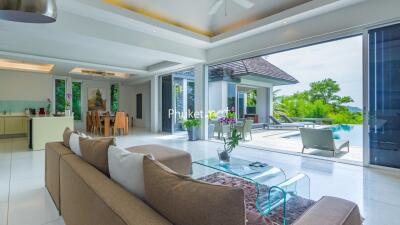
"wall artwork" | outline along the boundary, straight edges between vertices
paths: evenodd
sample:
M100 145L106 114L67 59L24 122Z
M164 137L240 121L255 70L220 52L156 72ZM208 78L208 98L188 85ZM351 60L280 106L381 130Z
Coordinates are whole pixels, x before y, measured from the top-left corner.
M106 111L106 93L105 89L101 88L89 88L88 91L88 110L91 111L95 110Z

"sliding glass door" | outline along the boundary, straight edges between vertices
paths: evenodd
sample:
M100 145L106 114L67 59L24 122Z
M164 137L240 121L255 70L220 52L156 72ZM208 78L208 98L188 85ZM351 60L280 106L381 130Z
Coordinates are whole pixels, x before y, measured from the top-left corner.
M369 130L370 164L375 165L391 167L396 168L400 168L400 24L371 30L369 32L369 123Z

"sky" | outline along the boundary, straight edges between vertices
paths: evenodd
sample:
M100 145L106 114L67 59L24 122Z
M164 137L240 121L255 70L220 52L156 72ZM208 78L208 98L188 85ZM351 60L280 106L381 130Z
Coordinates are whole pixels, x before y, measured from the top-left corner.
M340 86L341 90L339 93L340 96L351 96L354 102L347 105L362 108L362 36L348 38L339 40L296 49L265 56L268 61L286 72L297 79L300 83L292 85L275 86L273 90L280 89L280 95L290 95L296 92L308 89L311 82L318 81L328 78L335 80Z

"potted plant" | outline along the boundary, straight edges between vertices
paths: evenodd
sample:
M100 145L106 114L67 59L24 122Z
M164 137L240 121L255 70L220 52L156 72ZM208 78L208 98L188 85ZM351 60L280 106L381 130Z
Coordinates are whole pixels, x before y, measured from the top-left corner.
M241 139L241 135L242 134L238 133L237 129L232 129L231 137L227 139L225 137L223 138L224 142L224 149L222 150L218 150L218 156L221 164L229 164L230 160L230 156L233 150L239 145L239 140Z
M65 110L65 116L71 116L71 102L72 96L69 92L68 94L66 94Z
M183 126L187 129L190 142L191 141L196 141L197 139L198 127L199 127L201 123L200 119L190 119L183 122Z
M213 138L214 137L215 123L215 122L217 118L217 113L214 111L209 111L208 114L208 136L209 138Z
M47 101L48 102L46 110L47 115L50 115L51 111L51 103L52 103L50 98L48 98Z

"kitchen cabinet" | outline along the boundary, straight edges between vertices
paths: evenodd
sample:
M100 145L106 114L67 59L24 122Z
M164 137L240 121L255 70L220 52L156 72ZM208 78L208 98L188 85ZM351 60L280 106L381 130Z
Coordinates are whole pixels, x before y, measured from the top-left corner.
M4 135L4 118L0 118L0 135Z
M17 117L11 116L13 117L4 117L4 134L7 135L19 134L23 134L27 133L27 118L25 117Z

